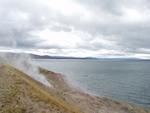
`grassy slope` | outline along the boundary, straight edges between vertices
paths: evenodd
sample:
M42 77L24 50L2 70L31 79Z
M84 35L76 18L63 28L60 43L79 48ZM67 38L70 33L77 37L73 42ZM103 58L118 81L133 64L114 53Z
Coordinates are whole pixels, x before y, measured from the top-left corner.
M69 112L70 113L81 113L78 108L75 107L70 105L61 99L54 95L49 92L48 91L46 87L32 79L28 76L20 71L12 67L7 65L8 66L4 65L6 66L2 66L0 70L1 73L0 78L1 76L1 80L0 84L1 88L0 89L3 90L0 94L1 94L1 104L0 108L1 108L0 112L4 113L23 113L26 111L28 111L28 107L27 109L25 105L24 107L24 103L19 102L15 104L11 104L14 103L12 102L19 101L17 97L19 94L20 96L19 92L26 93L28 93L30 94L28 95L26 94L27 98L33 99L32 97L36 98L40 102L44 102L49 105L53 104L57 109L56 111L52 111L55 113L58 109L59 112L59 109L63 109L64 112L65 110L65 113ZM35 104L38 106L38 102L36 100ZM51 111L51 106L50 108L46 108L49 110L50 109ZM20 97L23 98L24 94ZM23 89L25 90L21 91L19 91ZM14 109L14 106L18 106L16 107ZM31 96L28 96L30 95L31 93ZM60 112L64 113L62 111ZM7 88L2 88L5 87ZM38 112L40 113L39 110ZM8 81L8 85L7 83ZM43 109L42 107L41 109ZM15 109L15 112L14 111Z

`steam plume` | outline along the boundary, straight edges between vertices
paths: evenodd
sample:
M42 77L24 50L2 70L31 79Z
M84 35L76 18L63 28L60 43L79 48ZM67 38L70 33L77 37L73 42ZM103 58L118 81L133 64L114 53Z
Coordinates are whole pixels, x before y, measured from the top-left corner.
M51 87L51 85L43 75L39 73L39 70L37 66L35 66L37 65L33 63L31 58L30 55L21 53L20 54L10 53L0 53L0 63L3 64L7 64L11 65L27 74L34 79L49 87Z

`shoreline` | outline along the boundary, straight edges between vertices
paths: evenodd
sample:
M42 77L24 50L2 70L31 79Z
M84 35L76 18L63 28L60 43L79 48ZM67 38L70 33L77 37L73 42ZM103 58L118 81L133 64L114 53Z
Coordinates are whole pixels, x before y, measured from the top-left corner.
M146 106L139 105L136 103L126 100L119 99L111 97L99 95L90 91L86 89L82 88L81 87L74 84L71 84L69 80L68 82L68 78L66 81L69 85L74 86L71 88L76 88L82 92L86 94L90 94L88 95L93 96L101 98L107 98L108 100L117 101L117 102L129 104L133 106L138 107L142 109L144 109L148 111L150 110L150 108L144 107ZM65 76L65 75L64 74L64 76ZM66 77L67 79L67 76Z
M133 102L127 100L123 100L111 97L99 95L88 90L80 87L80 86L73 84L75 83L70 83L70 81L68 81L68 77L64 75L67 83L69 83L67 84L73 88L80 90L79 91L89 95L92 96L100 98L105 98L109 100L116 101L116 102L128 104L135 107L140 107L138 108L144 109L148 111L150 110L150 108L145 107L137 104Z
M80 105L78 107L82 106L83 107L79 109L83 109L84 107L84 111L87 108L91 108L89 109L87 109L86 113L91 113L92 111L90 110L98 111L100 107L101 106L105 107L101 109L105 109L104 112L105 113L107 108L105 108L106 106L111 109L118 109L119 113L130 113L130 112L135 110L135 113L144 113L145 110L145 113L150 113L148 110L148 109L143 108L134 104L132 104L128 102L118 100L102 96L92 94L84 90L82 90L82 88L77 87L73 84L68 81L67 76L63 75L59 73L57 73L43 69L46 73L43 74L50 73L52 73L57 78L58 75L62 80L61 80L55 83L57 83L66 84L63 86L62 84L60 88L58 89L62 89L62 92L66 93L65 96L62 97L66 99L65 100L71 103L78 104ZM67 100L67 96L69 97L70 95L70 99ZM84 100L86 102L81 102L80 100ZM77 99L79 99L78 101L74 101ZM49 77L46 79L50 79ZM108 113L110 112L108 109ZM56 87L57 90L58 87ZM139 111L141 112L138 112Z
M78 85L70 78L68 76L61 73L54 72L55 74L61 75L61 77L63 77L65 84L66 82L68 86L72 89L74 89L81 92L85 94L87 94L94 97L105 98L110 99L108 100L116 101L121 103L125 103L136 107L150 111L150 108L145 107L141 105L139 105L133 102L126 100L119 99L107 96L105 96L99 95L88 90L83 88ZM52 71L45 69L46 70L52 72L54 71Z

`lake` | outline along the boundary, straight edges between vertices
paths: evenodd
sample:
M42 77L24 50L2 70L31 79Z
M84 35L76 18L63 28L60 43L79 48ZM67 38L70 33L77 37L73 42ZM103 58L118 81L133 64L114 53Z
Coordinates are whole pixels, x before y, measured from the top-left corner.
M50 70L61 73L67 76L70 81L77 87L96 95L109 97L118 100L122 101L126 101L146 108L150 109L150 61L130 60L88 60L58 59L43 59L39 60L34 60L37 64L49 70Z

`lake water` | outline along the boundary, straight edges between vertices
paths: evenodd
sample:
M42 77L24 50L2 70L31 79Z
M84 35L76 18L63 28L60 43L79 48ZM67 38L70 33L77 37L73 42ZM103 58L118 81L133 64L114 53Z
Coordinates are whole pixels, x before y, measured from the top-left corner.
M46 59L42 60L35 60L39 65L49 70L50 70L64 74L72 81L74 85L92 93L100 96L104 96L112 98L118 100L130 102L143 107L150 109L150 61L146 61L118 60L83 60L53 59L44 60Z

